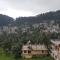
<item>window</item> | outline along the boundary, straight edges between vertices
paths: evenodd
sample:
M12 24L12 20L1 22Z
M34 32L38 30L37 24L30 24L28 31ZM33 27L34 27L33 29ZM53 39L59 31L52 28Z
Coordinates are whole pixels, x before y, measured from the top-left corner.
M57 59L57 56L54 57Z
M42 52L43 53L44 53L43 49Z
M55 46L55 49L57 49L57 46Z
M59 46L60 48L60 43Z
M59 52L59 47L58 50Z
M26 49L25 51L24 49L24 53L27 53Z
M30 49L29 51L28 49L28 53L31 53Z

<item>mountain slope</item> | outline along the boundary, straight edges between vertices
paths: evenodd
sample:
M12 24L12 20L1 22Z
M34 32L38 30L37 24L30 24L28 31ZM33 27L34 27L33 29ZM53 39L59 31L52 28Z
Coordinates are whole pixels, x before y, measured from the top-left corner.
M38 23L46 21L52 21L50 20L59 21L60 23L60 10L53 12L49 12L37 15L38 16L30 17L20 17L16 18L16 19L15 23L19 25L24 24L31 24Z
M60 22L60 10L56 11L54 13L54 11L41 14L39 14L33 17L19 17L15 19L17 20L15 20L12 18L8 16L0 14L0 26L6 26L10 24L13 25L17 25L18 26L27 24L25 25L31 25L37 23L48 21L48 22L52 20L57 21L55 22Z
M0 26L6 26L10 24L12 24L12 23L14 19L8 16L0 14Z

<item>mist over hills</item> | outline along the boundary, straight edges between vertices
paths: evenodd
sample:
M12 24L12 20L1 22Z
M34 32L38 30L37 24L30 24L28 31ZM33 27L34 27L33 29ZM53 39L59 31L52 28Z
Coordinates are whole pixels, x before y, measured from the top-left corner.
M14 20L13 18L6 15L0 14L0 26L8 26L9 24L13 25L17 25L17 26L25 24L29 24L27 25L32 24L48 21L46 22L48 22L52 20L57 21L55 22L60 22L60 10L56 11L48 12L41 14L39 14L33 17L18 17Z

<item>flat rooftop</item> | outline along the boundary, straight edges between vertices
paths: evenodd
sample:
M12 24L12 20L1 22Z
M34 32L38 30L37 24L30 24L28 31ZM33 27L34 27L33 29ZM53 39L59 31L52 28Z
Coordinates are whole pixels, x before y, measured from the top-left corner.
M60 40L51 40L52 43L56 45L59 45L60 44Z

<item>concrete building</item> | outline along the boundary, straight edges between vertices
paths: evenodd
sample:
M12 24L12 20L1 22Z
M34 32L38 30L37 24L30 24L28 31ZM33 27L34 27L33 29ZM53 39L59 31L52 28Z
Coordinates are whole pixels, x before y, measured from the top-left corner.
M38 56L45 55L43 56L48 55L48 49L44 46L46 45L39 45L41 44L37 45L36 44L34 45L26 45L28 44L22 46L22 54L21 54L23 58L32 58L34 56Z
M58 40L51 40L52 43L51 48L51 53L50 53L52 57L56 60L60 60L60 41Z
M10 27L12 26L2 26L4 27L0 27L0 34L4 32L11 33L16 33L16 30L19 28L15 26Z

